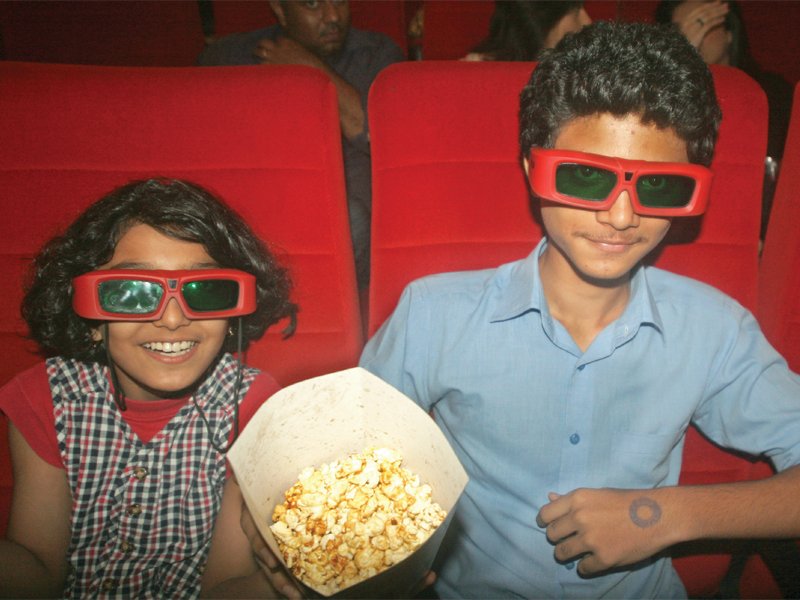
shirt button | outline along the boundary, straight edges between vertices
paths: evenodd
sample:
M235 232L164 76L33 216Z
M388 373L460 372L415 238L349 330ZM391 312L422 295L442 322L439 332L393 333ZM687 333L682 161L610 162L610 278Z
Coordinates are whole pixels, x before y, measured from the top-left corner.
M132 553L134 549L134 545L130 542L126 540L123 540L120 544L119 548L121 552L125 553L124 554L128 555Z
M586 365L584 364L582 364L577 367L577 368L579 371L583 371Z
M564 565L566 569L571 570L573 570L575 567L575 562L569 562Z
M149 475L149 470L145 467L135 467L133 473L135 478L140 481L145 479Z
M104 579L101 585L101 590L105 592L112 592L117 588L118 584L117 580L113 579Z
M128 507L126 511L127 515L132 516L137 516L141 514L142 513L142 509L140 505L138 504L133 504Z
M574 434L570 435L569 440L571 444L576 445L580 442L580 437L578 433L572 433Z

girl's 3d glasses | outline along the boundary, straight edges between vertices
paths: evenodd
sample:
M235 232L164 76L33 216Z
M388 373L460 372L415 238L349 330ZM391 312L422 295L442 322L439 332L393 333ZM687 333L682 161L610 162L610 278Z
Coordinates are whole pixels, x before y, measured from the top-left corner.
M170 299L175 298L186 317L192 319L213 319L247 315L256 310L256 283L253 275L234 269L158 270L117 269L88 272L73 279L73 308L78 315L88 319L119 321L150 321L160 319Z
M540 198L571 206L593 210L609 210L623 190L628 191L634 212L641 215L664 217L701 215L707 207L712 177L712 171L698 164L637 161L567 150L532 148L530 157L529 180L533 193Z

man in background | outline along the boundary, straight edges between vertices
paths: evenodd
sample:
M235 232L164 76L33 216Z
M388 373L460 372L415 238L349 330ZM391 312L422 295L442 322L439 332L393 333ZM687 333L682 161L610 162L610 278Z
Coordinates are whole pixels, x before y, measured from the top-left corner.
M279 24L254 31L229 35L208 45L199 57L198 63L202 66L290 64L308 65L324 72L336 86L343 143L343 153L351 229L359 288L365 289L369 280L369 259L371 204L371 174L367 111L367 96L370 85L382 68L405 59L400 48L386 35L355 29L350 26L350 7L346 0L325 0L289 1L284 0L269 2Z

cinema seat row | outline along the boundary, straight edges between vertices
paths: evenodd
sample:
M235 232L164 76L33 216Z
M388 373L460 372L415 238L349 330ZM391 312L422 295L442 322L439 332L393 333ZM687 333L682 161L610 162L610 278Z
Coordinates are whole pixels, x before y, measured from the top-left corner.
M130 179L154 176L188 178L220 194L245 217L291 269L295 284L294 298L301 308L296 335L283 340L280 323L250 349L246 361L273 373L283 385L355 365L367 334L373 333L390 312L403 286L415 277L438 271L486 267L525 256L542 234L531 213L516 151L516 102L534 63L409 62L390 66L377 79L369 97L373 160L373 251L369 309L362 322L349 237L335 90L324 74L305 67L274 67L268 78L245 66L220 69L117 67L41 64L0 61L0 202L4 217L0 222L0 334L7 358L0 367L0 384L38 359L18 315L24 271L40 244L72 220L90 201ZM757 313L770 339L800 371L800 244L796 226L800 213L800 109L796 96L794 118L763 255L759 263L759 218L767 119L766 97L754 82L737 69L712 68L724 116L714 163L715 181L710 210L703 218L676 225L655 264L714 284ZM764 477L770 468L719 450L691 429L685 450L684 484ZM675 563L692 596L716 594L731 562L731 546L682 547ZM0 428L0 532L7 520L12 478L3 422ZM756 558L745 569L758 575L742 579L742 589L756 597L781 593Z
M205 42L230 33L259 29L275 22L267 0L113 0L15 0L0 2L0 59L25 61L132 66L192 66ZM461 58L486 36L495 0L350 0L353 27L381 32L392 38L411 58L433 60ZM752 52L756 61L793 83L800 79L800 64L796 59L800 46L800 39L794 34L796 21L800 16L800 3L781 0L744 0L741 6ZM587 0L586 9L592 20L652 21L659 0ZM408 35L409 28L420 8L424 13L424 31L422 35Z

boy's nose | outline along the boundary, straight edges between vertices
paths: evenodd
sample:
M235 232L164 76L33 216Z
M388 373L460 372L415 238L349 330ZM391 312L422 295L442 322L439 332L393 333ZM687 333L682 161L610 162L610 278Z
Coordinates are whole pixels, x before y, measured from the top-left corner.
M640 217L634 210L630 194L627 190L623 190L612 205L607 211L598 211L598 219L607 223L618 230L622 230L632 227L638 226Z

